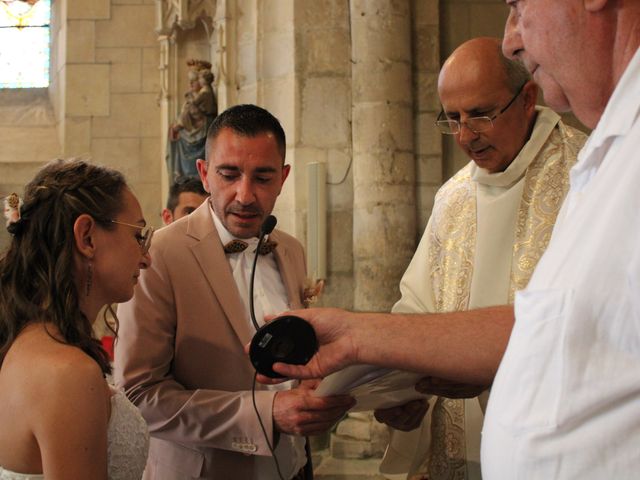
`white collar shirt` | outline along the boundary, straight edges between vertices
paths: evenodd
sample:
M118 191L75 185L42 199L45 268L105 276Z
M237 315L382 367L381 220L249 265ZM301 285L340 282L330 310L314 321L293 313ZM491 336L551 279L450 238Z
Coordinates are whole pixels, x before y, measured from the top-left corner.
M482 469L485 480L520 479L630 479L638 477L640 469L640 49L628 66L570 175L571 187L557 220L549 246L539 263L526 290L517 293L515 305L516 321L504 356L494 382L484 425L482 445Z
M263 326L265 315L275 315L291 309L285 287L273 252L266 255L258 255L254 285L254 306L256 320L259 326ZM258 238L240 239L249 244L247 248L241 252L226 255L235 282L244 306L246 315L246 321L253 327L250 315L249 294L250 279ZM285 478L291 478L306 464L305 442L304 438L282 434L274 450ZM256 456L256 480L274 480L278 478L273 459L265 456ZM209 204L209 208L218 234L223 245L237 238L226 229ZM290 381L275 385L260 385L256 388L271 390L289 390L297 382Z
M266 255L258 255L254 283L254 306L256 320L259 326L263 326L265 315L275 315L290 309L286 290L273 252ZM249 289L251 272L256 253L258 238L254 237L246 239L239 239L249 244L246 249L238 253L226 254L233 276L245 308L247 322L252 325L250 314ZM216 228L223 245L236 239L224 226L210 206Z

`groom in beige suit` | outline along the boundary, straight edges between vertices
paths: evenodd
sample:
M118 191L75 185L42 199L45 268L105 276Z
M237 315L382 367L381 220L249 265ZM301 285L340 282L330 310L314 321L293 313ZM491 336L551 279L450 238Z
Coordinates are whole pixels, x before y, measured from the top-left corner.
M349 397L314 398L308 385L256 387L255 404L266 430L262 432L251 397L254 371L243 349L256 331L250 320L248 294L250 272L261 224L271 212L291 167L285 164L285 135L278 121L267 111L253 105L239 105L229 109L216 118L207 135L206 160L197 160L198 172L211 198L190 215L158 231L152 248L153 266L142 274L133 299L119 308L120 329L115 362L115 379L150 424L151 442L145 479L281 479L292 479L305 478L305 436L328 430L353 403ZM276 229L269 237L270 244L277 244L272 252L259 255L254 288L256 317L261 324L264 316L302 307L306 274L303 248L297 240ZM244 251L225 253L225 244L240 239L249 245ZM269 448L274 448L277 467Z

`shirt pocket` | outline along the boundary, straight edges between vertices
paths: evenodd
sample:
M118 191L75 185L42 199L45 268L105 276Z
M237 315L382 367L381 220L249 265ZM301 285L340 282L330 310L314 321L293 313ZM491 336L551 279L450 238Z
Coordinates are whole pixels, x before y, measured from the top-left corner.
M516 321L492 389L491 398L494 405L490 406L497 421L504 428L513 432L536 429L551 429L557 427L558 419L558 408L562 389L563 357L562 353L566 320L570 313L573 290L546 289L540 290L518 292L515 305Z

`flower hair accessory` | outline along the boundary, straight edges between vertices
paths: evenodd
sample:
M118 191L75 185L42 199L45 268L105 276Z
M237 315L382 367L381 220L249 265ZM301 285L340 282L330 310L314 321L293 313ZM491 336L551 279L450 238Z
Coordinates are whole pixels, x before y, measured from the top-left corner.
M22 199L15 193L12 193L4 198L4 215L7 220L6 225L8 226L20 220L20 208L23 203Z
M305 308L309 308L310 306L317 302L320 295L324 287L324 280L315 280L307 279L305 282L305 287L303 291L303 297L302 301Z

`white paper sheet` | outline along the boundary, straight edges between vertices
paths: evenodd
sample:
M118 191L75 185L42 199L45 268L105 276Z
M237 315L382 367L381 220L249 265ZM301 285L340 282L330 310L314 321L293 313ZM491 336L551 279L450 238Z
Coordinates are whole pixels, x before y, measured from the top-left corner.
M322 396L341 394L350 394L356 399L357 403L350 411L364 411L401 405L415 399L424 398L429 396L420 393L415 390L415 385L424 375L416 373L377 367L369 365L354 365L328 376L323 380L315 391L315 395Z

